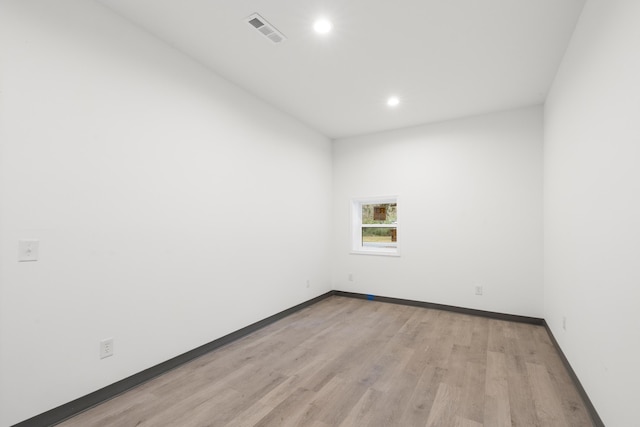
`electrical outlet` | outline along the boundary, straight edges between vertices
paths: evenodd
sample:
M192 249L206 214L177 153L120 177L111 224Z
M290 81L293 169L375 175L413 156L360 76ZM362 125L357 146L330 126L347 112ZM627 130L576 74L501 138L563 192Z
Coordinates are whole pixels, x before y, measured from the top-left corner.
M311 284L310 280L307 280L306 283L306 287L309 288L310 288Z
M353 282L354 280L353 273L349 273L348 276L348 281Z
M481 285L476 285L475 288L475 295L481 296L482 294L483 296L483 286Z
M100 341L100 358L103 359L114 355L114 342L113 338L111 338Z
M566 316L563 316L562 321L562 326L563 330L566 330Z

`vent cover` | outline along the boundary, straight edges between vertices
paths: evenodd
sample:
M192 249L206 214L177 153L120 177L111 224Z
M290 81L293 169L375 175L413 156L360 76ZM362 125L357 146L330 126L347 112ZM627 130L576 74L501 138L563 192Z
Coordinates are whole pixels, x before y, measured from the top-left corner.
M266 21L263 17L256 13L246 18L247 22L264 36L273 42L277 44L285 41L286 37L272 25Z

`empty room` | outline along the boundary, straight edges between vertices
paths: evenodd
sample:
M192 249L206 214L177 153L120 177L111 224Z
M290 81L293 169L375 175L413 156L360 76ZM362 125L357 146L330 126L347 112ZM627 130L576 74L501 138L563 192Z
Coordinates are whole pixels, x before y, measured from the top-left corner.
M0 0L0 427L77 426L488 426L636 426L640 365L640 1L625 0Z

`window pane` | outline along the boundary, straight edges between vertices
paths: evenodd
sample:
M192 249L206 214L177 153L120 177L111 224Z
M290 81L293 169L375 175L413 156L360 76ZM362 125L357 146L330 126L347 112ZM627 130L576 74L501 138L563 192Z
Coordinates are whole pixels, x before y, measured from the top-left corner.
M362 247L370 247L393 248L397 247L397 229L394 227L366 227L362 226Z
M388 204L362 204L362 224L395 224L397 221L397 203L392 203Z

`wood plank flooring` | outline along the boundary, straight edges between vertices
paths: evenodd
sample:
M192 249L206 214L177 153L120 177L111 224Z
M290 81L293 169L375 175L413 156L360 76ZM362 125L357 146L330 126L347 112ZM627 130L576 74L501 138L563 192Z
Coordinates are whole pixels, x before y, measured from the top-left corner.
M592 420L543 327L435 310L333 296L206 355L60 424L64 427L133 426L178 426L183 427L240 426L424 426L435 427L566 426L592 426Z

